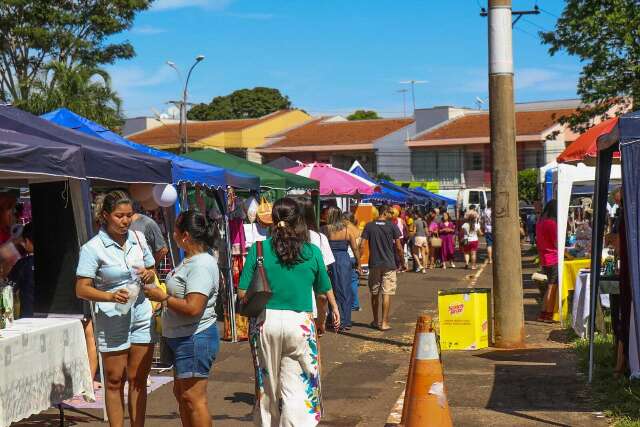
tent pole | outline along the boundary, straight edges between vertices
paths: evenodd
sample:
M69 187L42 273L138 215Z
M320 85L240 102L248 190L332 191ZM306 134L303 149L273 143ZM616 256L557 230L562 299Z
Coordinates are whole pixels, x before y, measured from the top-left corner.
M594 194L594 208L592 237L590 288L589 332L589 359L588 382L592 383L595 362L594 353L595 319L597 306L603 243L604 225L604 217L606 210L607 195L609 184L614 146L599 152L597 157L596 174L596 184Z
M231 342L238 342L237 332L235 318L235 300L232 265L232 250L230 238L229 215L227 201L227 192L223 190L219 190L216 194L216 201L220 206L223 213L225 238L224 239L226 256L224 261L226 265L227 274L225 279L226 283L225 289L227 294L227 311L229 318Z

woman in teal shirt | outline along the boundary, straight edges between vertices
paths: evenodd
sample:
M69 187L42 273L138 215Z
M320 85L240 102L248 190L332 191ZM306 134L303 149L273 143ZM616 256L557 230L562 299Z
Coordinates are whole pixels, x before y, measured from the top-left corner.
M340 323L340 316L320 249L307 242L307 229L298 204L291 198L282 198L273 205L272 215L274 223L270 238L262 242L265 271L273 294L262 314L257 318L251 320L250 341L254 358L258 394L254 417L260 426L316 426L322 417L319 364L317 340L312 310L312 288L319 297L327 298L333 313L333 323L336 330ZM239 297L243 299L254 275L257 259L256 243L250 248L239 284Z

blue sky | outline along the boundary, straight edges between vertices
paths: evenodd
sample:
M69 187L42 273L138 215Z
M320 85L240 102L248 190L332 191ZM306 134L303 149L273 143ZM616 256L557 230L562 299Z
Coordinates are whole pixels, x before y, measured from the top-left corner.
M377 110L384 116L401 116L403 109L400 80L425 80L429 83L416 86L416 103L419 108L437 105L473 106L475 97L487 97L487 20L479 16L480 5L486 6L486 0L322 0L157 0L151 10L139 14L132 29L116 38L132 41L137 53L134 59L120 62L108 67L115 87L123 98L126 116L152 115L154 111L166 111L166 100L178 98L182 87L175 71L166 65L167 60L174 61L185 72L199 53L207 57L194 71L190 85L190 102L208 102L214 96L227 94L236 89L259 86L275 87L290 97L294 105L315 114L345 114L360 108ZM514 30L514 58L516 70L516 102L575 97L576 83L581 66L577 59L563 54L550 57L537 36L537 31L552 29L564 3L559 0L537 0L544 13L523 18ZM529 9L535 4L534 0L514 0L514 9Z

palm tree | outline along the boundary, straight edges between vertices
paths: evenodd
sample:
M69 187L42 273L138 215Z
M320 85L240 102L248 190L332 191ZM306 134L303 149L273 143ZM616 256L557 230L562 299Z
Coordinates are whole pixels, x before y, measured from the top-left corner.
M29 97L25 100L18 102L15 106L39 115L60 108L65 107L87 118L113 130L117 130L122 124L123 120L122 111L122 101L111 85L110 75L104 70L94 66L84 65L69 66L59 62L52 62L46 66L40 76L35 82Z

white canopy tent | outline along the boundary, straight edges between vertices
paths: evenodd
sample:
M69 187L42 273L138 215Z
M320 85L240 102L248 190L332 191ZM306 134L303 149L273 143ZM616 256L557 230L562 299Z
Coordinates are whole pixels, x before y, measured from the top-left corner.
M557 215L558 257L558 311L560 315L561 324L565 324L562 315L563 311L562 288L563 267L566 237L567 233L567 226L571 196L574 184L581 183L595 183L595 178L596 168L580 163L578 165L562 164L557 165L556 185L557 189ZM621 180L621 169L620 165L613 165L611 170L610 179Z

